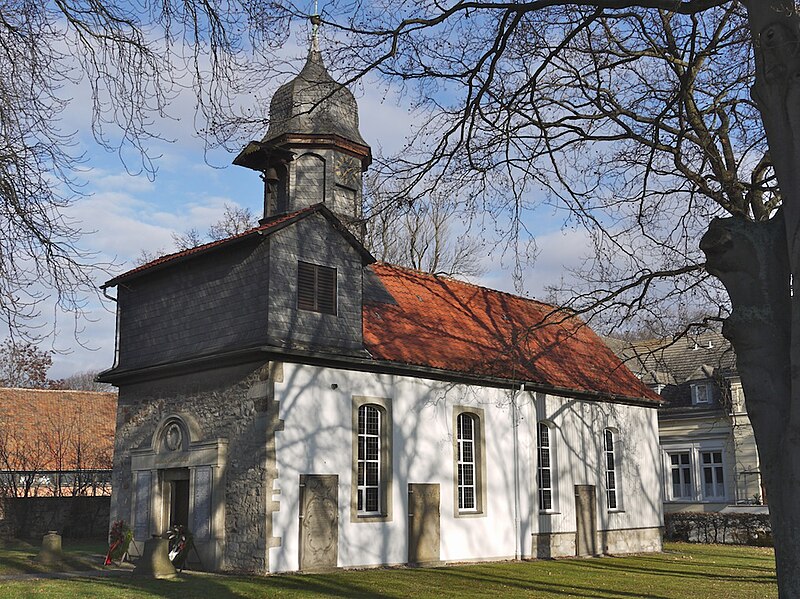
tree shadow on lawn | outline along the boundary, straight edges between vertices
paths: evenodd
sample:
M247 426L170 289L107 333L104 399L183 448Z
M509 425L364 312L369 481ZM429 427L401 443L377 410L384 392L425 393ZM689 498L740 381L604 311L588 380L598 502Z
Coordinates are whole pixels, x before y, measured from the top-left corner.
M36 560L40 550L40 546L22 540L4 541L0 549L0 576L23 574L32 574L99 570L102 566L102 557L98 551L101 546L96 543L82 543L75 545L68 543L63 546L64 555L62 560L55 564L42 564Z
M289 597L311 597L318 596L331 597L400 599L409 595L402 593L376 591L375 586L355 584L322 575L277 575L265 577L247 577L231 575L213 575L185 572L171 580L158 580L130 575L111 578L88 578L69 581L84 586L87 595L127 597L138 592L171 599L177 596L187 598L240 599L244 597L266 597L275 595Z
M628 559L622 561L609 557L581 560L580 567L585 570L592 570L598 572L621 572L662 577L706 579L712 579L733 584L737 583L776 584L776 577L774 568L749 565L743 566L750 570L763 571L763 575L756 574L748 575L739 574L738 565L721 563L710 559L700 559L690 556L684 559L676 560L673 567L667 567L662 559L639 557L634 564ZM725 569L729 572L719 572Z
M500 588L493 589L492 595L509 591L507 587L513 587L519 591L527 591L533 593L547 593L551 595L562 595L572 597L601 598L614 598L627 597L638 599L645 597L649 599L669 599L669 597L657 594L644 594L640 591L630 591L622 590L616 586L609 588L604 588L596 584L590 586L586 584L580 585L573 581L565 580L567 574L562 571L560 579L551 582L525 577L519 577L513 576L508 573L502 575L495 572L487 572L492 566L487 566L486 570L482 570L478 575L472 571L465 571L455 568L451 570L441 570L444 575L461 579L467 582L471 580L482 583L492 583ZM545 575L539 571L536 576L540 578Z

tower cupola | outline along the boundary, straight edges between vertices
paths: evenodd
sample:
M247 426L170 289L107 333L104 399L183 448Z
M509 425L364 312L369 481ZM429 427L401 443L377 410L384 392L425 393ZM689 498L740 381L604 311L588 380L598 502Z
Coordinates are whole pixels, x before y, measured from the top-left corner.
M360 134L357 102L351 91L331 77L324 64L316 32L320 18L312 17L314 31L306 63L298 75L277 90L270 103L268 131L261 141L250 141L235 159L233 163L261 172L265 187L264 200L264 219L322 202L346 223L360 219L362 211L362 177L371 161L371 150Z

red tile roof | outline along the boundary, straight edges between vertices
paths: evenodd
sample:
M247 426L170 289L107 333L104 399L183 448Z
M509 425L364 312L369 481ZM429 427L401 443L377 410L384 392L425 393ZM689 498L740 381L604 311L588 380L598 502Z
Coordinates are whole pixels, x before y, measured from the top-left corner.
M0 470L37 470L110 469L113 451L116 416L117 394L112 392L97 392L62 390L46 390L11 388L0 388Z
M370 266L397 303L365 303L363 310L364 344L374 359L459 372L467 374L534 383L539 385L606 395L659 401L658 397L624 366L619 359L581 319L544 303L462 282L451 278L435 276L383 263L377 263Z

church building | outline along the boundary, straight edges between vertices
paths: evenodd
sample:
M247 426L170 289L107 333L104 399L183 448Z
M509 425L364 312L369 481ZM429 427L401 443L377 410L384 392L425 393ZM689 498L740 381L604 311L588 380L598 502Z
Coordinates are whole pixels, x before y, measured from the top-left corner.
M266 137L248 144L233 163L259 172L264 184L264 214L257 227L235 236L161 257L113 278L103 286L117 298L117 341L114 365L101 377L119 388L113 468L112 520L122 519L132 527L137 544L179 523L189 528L204 568L265 573L410 563L419 564L651 551L661 550L662 490L657 418L658 396L641 383L578 317L541 302L376 261L359 239L363 174L371 162L371 150L359 131L358 108L352 92L331 79L315 41L302 72L274 93Z

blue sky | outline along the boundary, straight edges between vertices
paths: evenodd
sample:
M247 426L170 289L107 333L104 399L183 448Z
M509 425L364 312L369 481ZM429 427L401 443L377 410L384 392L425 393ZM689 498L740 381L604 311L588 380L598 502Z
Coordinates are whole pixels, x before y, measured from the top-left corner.
M262 185L257 173L230 164L235 154L222 150L214 150L206 154L201 140L194 134L193 99L189 94L179 97L171 107L173 117L154 124L172 143L158 142L150 145L158 170L152 182L144 174L133 175L128 173L119 155L100 148L91 137L89 103L81 99L84 89L74 89L75 100L64 114L64 130L77 130L86 159L81 177L86 181L86 197L78 201L68 212L86 233L81 247L98 253L98 260L113 260L116 264L108 278L132 267L141 252L174 251L172 234L194 228L204 231L222 215L225 203L250 208L256 215L261 211ZM113 360L115 316L113 302L92 302L88 321L80 323L82 329L76 337L70 316L59 316L55 338L46 341L56 350L50 376L56 378L87 370L101 370L111 366ZM542 209L532 216L529 223L536 235L538 258L524 273L524 290L533 297L543 297L545 285L559 282L565 265L576 264L589 245L585 232L561 228L562 219L556 213ZM403 146L405 134L412 126L415 115L383 86L369 82L354 89L360 107L361 133L376 153L390 154ZM487 273L478 283L509 291L515 290L510 273L512 260L498 255L486 255ZM295 47L298 71L306 50Z

